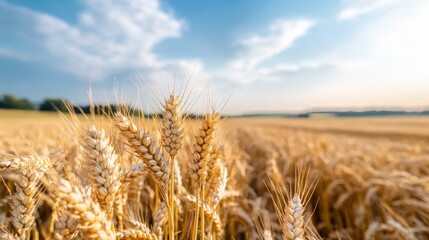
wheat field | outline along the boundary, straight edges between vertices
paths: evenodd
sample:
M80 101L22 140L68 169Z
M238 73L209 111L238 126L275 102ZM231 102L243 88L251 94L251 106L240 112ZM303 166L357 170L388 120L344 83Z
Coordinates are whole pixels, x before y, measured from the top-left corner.
M179 99L173 95L164 102L163 119L145 119L130 116L125 109L109 116L81 116L22 111L0 111L0 155L1 183L0 239L369 239L429 239L429 118L421 117L283 119L278 118L224 119L218 112L210 111L200 119L187 119L181 108Z

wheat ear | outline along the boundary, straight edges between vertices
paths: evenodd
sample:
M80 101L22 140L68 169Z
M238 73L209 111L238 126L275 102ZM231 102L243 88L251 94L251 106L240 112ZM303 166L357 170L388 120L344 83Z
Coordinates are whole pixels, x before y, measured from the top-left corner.
M116 232L116 239L123 240L154 240L158 239L156 235L152 232L151 232L149 228L145 227L147 228L141 229L142 228L136 229L130 228Z
M174 159L173 161L174 167L174 175L175 173L174 177L175 187L176 191L180 194L182 191L186 191L186 190L183 185L181 170L179 163L177 159Z
M20 239L26 239L28 232L34 224L35 218L33 215L37 201L37 195L39 192L39 187L40 181L47 169L48 159L40 156L31 156L20 162L26 162L21 166L18 180L15 184L16 192L12 197L10 205L11 209L10 212L12 216L12 223Z
M147 165L150 172L154 176L158 183L162 187L166 187L170 177L169 165L165 158L161 148L159 148L157 143L153 140L149 133L142 129L137 127L129 118L118 112L115 115L114 119L114 123L126 140L126 142L132 149L135 155L136 155Z
M296 240L303 239L304 231L304 208L301 199L298 194L295 194L292 199L289 200L287 205L284 209L284 214L283 218L284 218L283 222L287 225L283 232L286 238L287 239Z
M140 163L135 163L128 171L120 175L120 180L122 184L124 187L138 177L142 176L150 171L146 163L142 162L138 162Z
M216 166L223 158L223 154L221 150L217 148L214 148L211 154L210 153L211 158L209 162L208 161L207 170L207 174L206 181L210 181L210 180L212 177L212 171Z
M210 177L207 181L206 192L207 198L208 196L207 200L213 208L215 208L223 197L225 193L228 179L228 172L226 167L219 161L217 164L213 166L213 168L210 173Z
M202 125L200 128L196 137L196 140L193 146L193 152L191 168L191 175L195 180L199 186L205 179L207 175L207 167L210 161L214 146L213 142L216 135L216 132L220 118L220 116L217 112L212 114L206 114Z
M9 160L0 162L0 170L12 169L16 169L20 167L22 164L20 159L18 158L14 158ZM6 236L7 236L7 234L3 234Z
M9 232L5 232L7 231L3 232L0 232L0 240L18 240L21 239L17 236Z
M163 226L167 223L168 217L169 216L165 213L168 211L166 204L165 206L165 203L161 203L158 208L153 217L154 221L154 225L153 226L157 236L158 236L159 240L163 238Z
M173 160L177 155L182 145L184 137L183 136L184 131L183 118L180 99L179 97L172 94L169 99L165 101L163 114L162 125L162 140L164 148Z
M80 187L73 185L68 181L64 179L59 179L55 185L55 196L59 198L61 206L65 206L67 210L71 213L73 218L75 218L80 225L81 233L85 239L115 239L114 228L113 224L111 221L102 210L99 204L93 201Z
M105 210L110 219L113 213L113 206L115 198L120 186L120 183L118 178L119 172L119 165L117 161L117 156L114 152L113 148L110 143L110 139L105 134L104 130L97 130L95 126L91 125L87 130L84 137L84 154L87 167L86 169L88 173L99 204L100 204L103 210Z
M149 228L145 223L135 218L131 217L127 217L126 221L127 225L127 229L125 231L121 231L121 233L116 235L118 239L158 239L157 235L152 231Z
M29 155L31 156L18 157L14 158L4 161L0 162L0 170L4 170L8 169L11 170L19 169L28 164L34 161L35 156Z
M56 240L68 240L75 239L78 233L78 225L75 218L71 217L66 211L61 210L59 213L58 217L55 222L54 226L55 226L53 237Z

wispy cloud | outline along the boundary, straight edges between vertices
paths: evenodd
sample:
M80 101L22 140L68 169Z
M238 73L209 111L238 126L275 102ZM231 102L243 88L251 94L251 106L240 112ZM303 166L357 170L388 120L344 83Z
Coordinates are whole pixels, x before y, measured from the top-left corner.
M269 26L265 34L254 35L239 41L239 45L240 49L235 58L228 62L226 69L217 72L218 77L242 83L251 82L257 79L260 72L258 68L260 64L285 51L293 46L294 42L306 34L315 24L315 22L311 20L303 19L301 20L278 20Z
M360 15L366 14L371 12L391 6L400 2L404 0L352 0L354 1L349 1L349 2L346 7L342 9L338 15L338 19L341 20L347 20L355 18Z
M4 57L18 60L23 61L28 61L29 59L28 57L23 54L17 52L10 49L0 47L0 57Z
M265 67L257 69L258 74L267 75L279 75L301 71L312 70L321 68L326 67L331 67L339 69L352 69L354 68L373 64L373 61L369 60L341 60L340 58L331 60L324 58L320 58L319 60L315 60L307 61L296 63L282 63L275 65L271 67Z
M290 48L297 39L305 35L310 28L314 25L314 21L308 20L297 20L293 21L283 20L279 20L269 26L267 33L262 35L255 35L240 41L240 44L243 49L238 55L238 57L232 60L229 65L234 69L240 70L241 69L254 69L257 65Z
M180 36L183 29L183 22L172 15L163 11L158 0L122 0L116 1L95 0L91 1L83 1L84 10L80 12L77 24L72 25L56 17L0 1L0 15L5 19L9 19L9 22L19 24L21 28L15 28L17 35L32 39L32 43L36 43L48 52L48 58L54 63L61 63L58 67L84 78L89 78L93 80L100 80L113 73L127 69L140 68L147 68L154 69L163 67L165 63L152 51L155 45L167 38L175 38Z

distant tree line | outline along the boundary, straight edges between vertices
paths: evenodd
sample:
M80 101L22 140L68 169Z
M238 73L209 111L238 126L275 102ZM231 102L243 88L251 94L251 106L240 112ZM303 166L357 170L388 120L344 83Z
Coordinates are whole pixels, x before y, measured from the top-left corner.
M47 98L43 100L43 102L38 105L36 104L32 104L28 99L16 97L10 94L4 94L0 99L0 108L7 109L33 110L48 111L55 111L66 112L73 111L78 114L82 113L89 114L92 110L96 114L107 114L118 111L121 106L122 109L126 109L133 114L139 114L140 112L125 105L119 106L113 104L109 105L101 105L92 107L88 105L89 106L84 106L74 105L69 101L64 99L58 98Z
M28 99L22 98L18 98L10 94L4 94L0 100L0 108L7 109L35 110L46 111L56 111L67 112L72 111L78 114L84 113L85 114L89 114L92 112L97 115L111 115L119 110L123 110L125 109L131 114L137 116L141 116L143 115L148 118L161 118L163 117L162 113L143 114L143 112L137 109L124 105L118 105L112 104L108 105L86 106L82 106L74 105L69 101L64 99L56 98L46 98L40 105L32 104ZM201 116L194 114L189 114L187 118L192 119L200 118Z
M7 109L14 109L29 110L52 111L56 111L58 110L64 112L68 111L67 107L68 101L66 101L62 99L54 99L48 98L43 101L40 105L32 104L28 99L15 97L14 95L10 94L4 94L0 99L0 108Z
M29 110L34 109L34 107L30 102L29 100L22 98L18 98L10 94L4 94L2 98L0 100L0 108L9 109L22 109Z

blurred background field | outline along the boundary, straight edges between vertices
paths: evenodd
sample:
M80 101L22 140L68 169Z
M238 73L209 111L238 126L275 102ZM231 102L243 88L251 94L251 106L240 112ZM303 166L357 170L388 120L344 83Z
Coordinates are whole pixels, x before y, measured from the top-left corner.
M238 127L255 127L260 128L297 130L337 134L386 138L414 140L429 140L429 117L425 116L395 116L373 117L346 117L324 116L316 116L308 118L303 118L261 117L229 117L224 122L225 126ZM55 112L48 112L21 110L10 110L0 109L0 122L2 123L0 127L4 130L11 129L14 125L18 128L26 128L27 125L34 126L47 122L62 125L65 121L60 118L62 114ZM77 115L79 119L84 119L82 115ZM64 116L69 116L66 112Z

